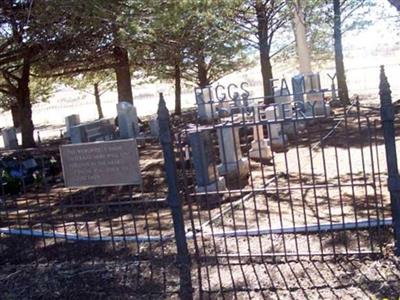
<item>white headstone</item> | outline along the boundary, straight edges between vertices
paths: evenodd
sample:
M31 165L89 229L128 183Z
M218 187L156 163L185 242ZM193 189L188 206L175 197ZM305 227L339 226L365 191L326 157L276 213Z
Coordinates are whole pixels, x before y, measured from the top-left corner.
M66 134L70 136L70 131L71 127L73 127L80 124L80 116L78 114L74 114L66 117L65 118Z
M157 115L153 115L150 120L149 122L150 132L152 136L157 137L159 136L159 125L157 117Z
M270 145L273 151L277 151L285 149L287 144L287 137L283 131L284 126L283 125L283 120L278 107L276 105L272 105L267 107L265 111L265 115L266 119L270 122L267 126L269 138Z
M250 159L251 158L261 160L269 160L273 157L272 156L271 150L268 144L268 140L264 138L264 136L263 125L257 125L253 126L253 140L251 143L251 148L249 152ZM259 110L258 106L253 106L254 120L256 123L260 121Z
M137 114L136 109L131 103L127 102L120 102L117 104L118 124L120 134L120 138L124 139L137 137L139 133L139 127Z
M239 182L239 178L242 181L247 178L249 171L249 166L247 158L243 158L240 146L239 127L232 124L232 126L222 126L217 129L219 147L219 151L221 163L218 167L219 174L226 176L227 182L228 184L231 183L235 184Z
M200 120L207 121L211 121L216 118L217 118L217 103L213 101L213 96L211 86L208 87L195 89L195 93L197 108L198 116Z
M1 132L3 136L3 140L5 148L8 149L14 149L18 148L18 142L16 130L14 127L10 127L6 128L3 128Z

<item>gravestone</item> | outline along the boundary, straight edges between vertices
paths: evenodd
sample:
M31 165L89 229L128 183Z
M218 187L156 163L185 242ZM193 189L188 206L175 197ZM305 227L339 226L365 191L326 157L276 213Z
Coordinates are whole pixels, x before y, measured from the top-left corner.
M118 102L117 107L118 120L119 134L120 138L123 139L134 138L138 136L140 131L138 121L137 112L135 107L131 103L127 102Z
M251 148L249 152L249 157L256 160L269 161L272 157L271 149L268 144L268 140L264 138L264 134L263 125L262 124L258 125L253 125L253 140L251 143ZM258 106L253 106L253 111L254 117L253 121L256 123L260 121L260 115Z
M284 119L283 126L283 133L290 137L292 137L300 131L305 128L304 123L296 119L300 116L293 111L294 107L291 97L287 89L283 89L281 90L277 90L274 97L275 103L278 107L279 111L278 116ZM300 102L301 110L307 109L302 105L306 105L309 103L306 101L304 102ZM295 103L298 104L300 103Z
M198 117L201 121L204 121L209 122L217 118L217 105L218 104L213 101L213 96L211 86L207 86L209 87L201 88L196 88L195 91L195 95L197 107L197 111Z
M142 182L139 165L139 156L135 139L128 139L126 140L119 140L93 143L73 144L60 146L60 151L65 187L93 186L102 186L125 185L141 184Z
M114 136L114 131L113 126L110 119L101 119L91 122L89 122L77 125L70 128L70 139L72 144L84 143L88 142L101 141L105 141L112 140Z
M70 131L71 127L72 127L76 126L80 124L80 116L77 114L72 114L74 115L70 115L66 117L65 116L65 120L66 132L67 136L70 136Z
M7 128L3 128L1 132L3 137L4 147L7 149L17 149L18 147L18 142L16 129L13 127L9 127Z
M288 145L288 139L286 135L283 130L284 121L280 115L280 111L276 105L271 105L265 109L265 118L269 121L267 127L269 138L269 144L272 151L276 152L285 151Z
M292 117L293 113L293 108L291 96L289 95L289 91L286 89L280 89L275 91L274 100L274 104L278 105L279 111L279 115L286 119L290 119Z
M157 137L159 136L159 125L157 117L157 115L152 115L149 121L150 132L152 136Z
M86 138L85 132L84 125L78 125L70 128L69 131L70 140L72 144L77 144L82 143L87 141Z
M305 88L306 98L310 105L305 104L305 110L307 116L324 116L322 115L330 116L330 106L324 100L324 94L321 88L320 76L319 73L310 73L304 75L304 82Z
M304 76L300 74L298 75L294 76L293 75L292 80L293 99L296 102L304 103L304 91L305 93L304 86Z
M191 149L192 157L195 170L196 184L196 192L200 193L203 192L208 192L221 191L226 189L225 182L224 178L219 176L218 170L215 166L214 156L212 152L213 148L211 137L209 131L203 131L193 130L188 132L188 138Z
M249 171L249 164L248 159L243 157L240 146L240 142L239 129L241 128L231 123L225 123L217 128L218 141L219 147L219 151L221 162L218 166L218 170L221 175L225 176L228 186L242 186L248 183L247 182Z
M293 97L295 102L299 102L304 104L304 108L301 110L308 116L315 116L330 115L330 106L324 100L324 94L321 89L320 77L319 73L309 73L307 74L301 74L297 75L292 78Z

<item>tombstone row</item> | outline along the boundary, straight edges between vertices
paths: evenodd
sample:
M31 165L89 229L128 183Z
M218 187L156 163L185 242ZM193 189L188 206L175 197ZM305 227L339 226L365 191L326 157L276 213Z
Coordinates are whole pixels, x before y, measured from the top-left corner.
M293 94L291 94L286 82L282 83L280 89L274 88L273 103L264 109L248 97L249 93L241 95L234 94L232 101L214 101L213 90L209 87L195 90L198 118L204 122L213 123L217 133L220 163L216 168L213 154L212 156L213 144L208 129L204 131L195 131L189 132L189 142L191 146L198 192L205 191L212 191L224 189L225 184L247 182L250 166L248 158L242 156L239 132L241 125L236 119L246 115L254 123L247 123L246 127L252 125L253 137L248 155L250 159L265 161L271 160L273 152L286 151L289 138L306 128L307 122L316 117L325 117L330 115L330 106L324 101L324 92L321 88L319 74L309 74L292 77L292 84ZM268 140L264 135L264 125L266 125Z
M116 138L125 139L133 138L137 137L140 133L139 125L136 108L131 103L125 102L119 102L117 105L117 116L116 120L112 119L102 119L90 122L82 123L80 121L79 115L74 114L66 117L65 120L66 130L67 136L73 144L98 141L108 141ZM117 125L119 129L118 134L115 133L114 126Z

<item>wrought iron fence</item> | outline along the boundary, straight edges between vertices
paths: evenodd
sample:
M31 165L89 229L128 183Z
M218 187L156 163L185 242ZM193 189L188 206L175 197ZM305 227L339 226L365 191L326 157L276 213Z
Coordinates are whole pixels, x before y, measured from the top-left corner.
M81 188L66 188L63 183L58 145L41 144L39 148L1 152L0 233L0 263L15 265L55 265L68 263L71 269L77 268L90 269L90 266L105 264L111 273L116 272L115 268L124 269L128 277L126 284L132 294L159 294L176 293L179 289L179 277L169 276L176 269L173 225L171 221L171 212L166 201L167 190L163 173L163 160L159 143L155 141L146 144L144 152L152 159L141 165L143 180L142 186L120 186ZM98 277L96 285L103 285L102 279ZM71 290L64 295L69 298Z
M52 144L40 144L38 148L1 152L0 263L49 265L65 261L81 269L91 265L114 263L119 268L125 267L129 290L133 295L179 293L184 299L197 295L202 298L227 291L239 292L242 279L236 273L256 264L272 264L279 261L320 259L324 260L340 256L383 255L392 240L392 227L399 236L398 176L394 128L398 128L386 78L382 70L381 79L382 108L369 106L357 101L346 107L329 108L324 102L315 102L315 106L305 107L289 104L281 106L267 105L246 98L247 103L221 103L217 114L213 103L209 108L210 122L202 122L193 111L178 120L171 120L161 94L159 114L160 142L152 141L140 149L142 186L121 186L69 189L63 185L58 147L62 141Z

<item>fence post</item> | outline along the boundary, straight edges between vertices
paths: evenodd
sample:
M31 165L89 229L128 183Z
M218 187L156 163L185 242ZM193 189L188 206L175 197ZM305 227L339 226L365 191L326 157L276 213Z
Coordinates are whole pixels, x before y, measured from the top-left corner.
M398 169L395 140L394 113L394 108L392 102L390 86L384 71L384 66L381 66L380 75L380 84L379 89L381 108L381 120L383 129L385 146L388 175L388 187L390 194L391 208L395 239L395 254L400 257L400 178Z
M163 150L166 176L168 187L168 192L167 201L172 213L173 222L177 251L177 257L180 273L180 295L181 299L192 299L193 294L191 279L191 264L188 250L184 223L182 209L182 204L177 185L177 177L176 162L173 144L173 136L171 132L170 125L169 113L162 93L160 93L160 97L158 110L159 136L160 142Z

